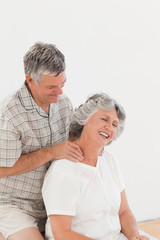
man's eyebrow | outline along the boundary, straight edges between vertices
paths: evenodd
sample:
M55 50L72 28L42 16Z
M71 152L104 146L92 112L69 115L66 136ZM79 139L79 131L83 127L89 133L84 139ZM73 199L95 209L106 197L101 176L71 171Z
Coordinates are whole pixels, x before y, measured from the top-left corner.
M57 85L46 85L46 87L57 87Z
M47 87L57 87L57 85L47 85ZM63 85L66 81L66 78L62 83Z

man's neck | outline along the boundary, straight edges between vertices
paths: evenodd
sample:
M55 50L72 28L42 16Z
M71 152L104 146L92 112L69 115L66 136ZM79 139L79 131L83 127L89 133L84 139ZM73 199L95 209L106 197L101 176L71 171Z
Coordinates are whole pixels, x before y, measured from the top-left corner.
M44 104L40 102L35 100L32 94L30 87L26 81L25 80L25 84L28 90L32 96L32 97L38 106L39 106L45 111L47 115L49 115L50 105L51 104Z
M38 105L48 114L46 115L49 115L50 105L49 104L45 106L44 104L43 106L41 105L42 106Z

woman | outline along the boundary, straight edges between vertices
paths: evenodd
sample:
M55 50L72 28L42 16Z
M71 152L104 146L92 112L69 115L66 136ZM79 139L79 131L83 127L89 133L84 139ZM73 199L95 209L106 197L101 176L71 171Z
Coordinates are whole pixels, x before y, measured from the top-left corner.
M46 174L42 191L48 217L46 228L46 239L49 240L90 240L110 240L127 239L134 240L138 239L142 240L155 238L144 236L139 233L135 219L129 207L126 196L124 183L121 174L118 163L111 153L104 151L103 155L99 156L103 148L119 137L123 130L125 119L125 113L122 107L113 99L103 92L102 94L96 94L91 97L74 112L71 123L70 130L74 138L74 142L80 147L84 155L83 163L77 163L69 161L65 159L54 161Z

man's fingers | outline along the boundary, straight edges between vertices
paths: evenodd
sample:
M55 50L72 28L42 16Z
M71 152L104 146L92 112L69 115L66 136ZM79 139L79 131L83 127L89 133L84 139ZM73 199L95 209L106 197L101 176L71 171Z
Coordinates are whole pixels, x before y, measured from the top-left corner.
M78 151L82 156L83 154L83 153L78 145L72 142L68 142L69 145L78 150Z
M78 150L77 152L71 149L70 150L69 152L68 150L67 156L66 156L68 160L71 160L72 157L72 161L83 161L84 159L84 158L81 154L80 156Z
M80 161L83 161L84 157L83 158L83 153L78 145L71 142L68 142L67 144L67 148L66 153L70 156L68 157L72 157Z
M78 163L81 162L81 161L76 158L71 156L71 155L68 154L68 158L67 156L66 159L71 161L74 162Z
M74 143L67 141L62 143L61 143L54 146L53 147L54 152L55 154L54 159L60 159L65 158L69 160L77 162L78 161L82 161L84 160L83 153L78 145Z

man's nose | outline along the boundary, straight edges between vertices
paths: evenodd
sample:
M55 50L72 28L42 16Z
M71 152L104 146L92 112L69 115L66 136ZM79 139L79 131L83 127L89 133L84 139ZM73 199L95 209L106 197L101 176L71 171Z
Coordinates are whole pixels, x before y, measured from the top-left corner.
M58 87L57 92L57 94L61 95L63 92L62 87Z

